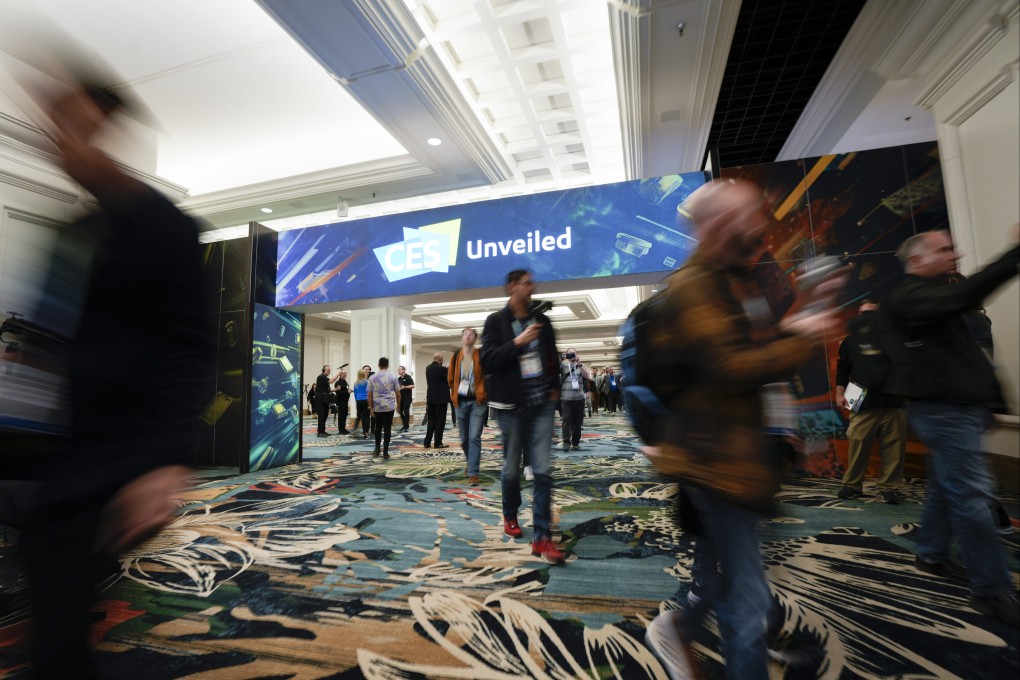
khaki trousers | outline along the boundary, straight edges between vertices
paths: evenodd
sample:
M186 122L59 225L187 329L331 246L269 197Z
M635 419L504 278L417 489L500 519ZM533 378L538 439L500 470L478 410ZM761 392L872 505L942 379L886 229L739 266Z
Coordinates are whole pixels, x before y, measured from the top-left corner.
M902 477L905 455L907 412L905 408L870 408L850 415L850 423L846 433L849 444L848 466L842 480L842 484L861 492L863 482L873 443L877 437L880 449L881 471L876 480L877 488L882 491L898 488L902 482Z

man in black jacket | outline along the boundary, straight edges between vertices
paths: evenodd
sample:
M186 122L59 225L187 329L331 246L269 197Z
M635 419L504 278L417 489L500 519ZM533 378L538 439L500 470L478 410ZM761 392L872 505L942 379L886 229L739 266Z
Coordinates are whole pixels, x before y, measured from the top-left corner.
M522 451L526 454L534 473L534 494L533 501L534 539L531 552L552 565L564 562L564 555L551 540L551 487L550 450L555 407L559 397L559 362L554 331L548 317L531 309L531 297L535 287L530 273L524 270L513 270L507 276L506 289L510 297L507 306L486 318L482 336L481 363L486 375L486 390L500 426L504 448L504 461L502 469L502 501L505 533L515 539L523 534L517 519L521 503L520 470Z
M402 422L401 432L408 432L410 421L410 412L414 383L413 377L407 372L405 366L398 366L398 381L401 386L399 402L399 410Z
M924 572L962 579L962 569L950 561L951 540L955 532L972 594L971 607L1015 626L1020 625L1020 607L1008 566L997 539L991 509L994 503L993 482L981 444L981 435L992 419L989 405L1001 402L1001 392L992 367L968 326L964 314L979 307L984 299L1015 276L1020 265L1020 247L1016 246L964 282L948 285L955 272L958 257L948 232L935 231L919 234L903 242L897 254L908 275L886 303L893 323L886 349L895 368L887 391L909 398L908 415L911 427L930 451L927 461L928 489L918 534L915 567Z
M863 300L859 307L860 315L850 325L849 335L840 343L836 372L836 402L849 412L850 423L846 433L848 444L848 465L837 497L844 499L853 499L863 495L863 481L873 442L878 437L880 449L881 472L875 483L883 501L890 504L900 504L901 498L900 490L905 454L907 418L904 398L883 393L884 385L890 371L890 366L881 344L875 324L878 305L870 300ZM867 391L858 406L852 408L845 396L845 390L851 381Z
M337 419L339 426L339 433L343 435L350 434L346 427L349 412L350 388L347 378L347 371L340 369L339 376L333 383L336 404L338 408Z
M449 387L447 380L447 368L442 365L443 357L442 352L438 352L433 355L433 361L426 369L427 399L427 415L428 419L424 444L426 448L430 447L434 438L435 448L446 448L449 446L443 443L443 436L445 428L447 412L447 405L450 401Z

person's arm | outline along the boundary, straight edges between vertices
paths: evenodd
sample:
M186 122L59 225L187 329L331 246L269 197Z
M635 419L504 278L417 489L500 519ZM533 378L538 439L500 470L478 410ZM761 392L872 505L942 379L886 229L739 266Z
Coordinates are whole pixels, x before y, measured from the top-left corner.
M896 291L888 302L896 318L908 326L921 325L936 320L961 314L979 307L984 299L1004 283L1016 276L1020 262L1020 245L1014 247L965 280L951 285L936 285L916 280L906 284Z
M589 372L587 368L583 363L579 363L578 368L583 378L590 381L590 376Z
M524 336L534 325L530 326L525 332L515 338L511 337L509 341L504 341L500 330L504 320L504 312L497 312L488 317L483 328L482 340L481 361L485 372L497 372L518 360L519 350L518 339ZM538 332L534 330L531 335Z
M373 395L372 380L367 381L366 390L367 400L370 414L374 415L374 404Z
M458 354L455 354L448 367L447 374L447 380L448 386L451 391L458 389L459 380L457 380L455 385L455 379L460 377L455 375L454 367L458 364Z

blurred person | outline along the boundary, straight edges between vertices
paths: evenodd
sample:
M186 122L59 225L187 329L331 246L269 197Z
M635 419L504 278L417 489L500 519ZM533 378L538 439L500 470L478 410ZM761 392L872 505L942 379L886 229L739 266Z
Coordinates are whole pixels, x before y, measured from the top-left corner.
M555 407L559 400L559 362L554 331L548 317L531 309L532 296L535 286L531 273L525 270L515 270L508 273L506 283L509 300L504 308L489 315L485 321L482 337L481 364L486 376L486 389L502 435L504 458L501 477L504 533L513 538L521 537L523 533L518 522L518 512L522 502L519 476L523 453L533 469L534 481L533 509L534 537L531 546L532 554L551 564L563 564L564 556L552 539L551 518L551 497L552 483L550 453Z
M398 379L401 385L399 406L402 423L401 432L408 432L410 421L410 410L412 402L414 382L413 378L406 370L405 366L398 366Z
M583 422L585 405L584 384L590 377L588 370L580 360L575 348L571 347L565 352L563 360L560 365L560 399L562 418L561 446L563 450L580 450L581 429Z
M747 181L722 180L698 189L686 203L700 243L691 258L670 277L664 294L668 321L656 343L685 358L676 382L682 386L666 403L673 414L658 446L646 451L662 474L680 476L682 488L701 525L698 540L700 606L687 611L671 610L658 615L647 628L646 641L675 678L696 675L688 643L708 609L715 609L721 638L727 679L764 680L768 677L766 657L766 624L772 599L764 575L755 525L773 505L772 497L779 487L779 466L765 450L763 386L791 375L828 333L838 332L839 322L829 310L791 316L776 328L770 314L761 315L763 292L755 289L750 271L760 255L761 236L771 221L759 187ZM701 484L689 483L696 472Z
M115 557L155 534L173 517L181 491L188 486L214 346L205 330L203 281L197 225L163 196L127 173L94 144L123 104L119 96L97 86L74 83L46 104L50 136L64 170L97 200L101 208L63 231L60 236L88 241L93 247L89 279L82 283L83 301L69 344L70 433L65 452L50 462L21 540L32 589L31 661L34 678L96 678L89 646L90 609L99 577ZM145 387L139 390L139 375L145 373ZM42 305L60 304L45 296Z
M992 407L1005 403L990 360L978 344L965 316L981 306L983 300L1017 275L1020 255L1015 226L1012 248L972 276L956 283L958 255L947 231L924 232L905 240L896 253L907 275L887 301L892 339L885 345L894 366L889 392L907 397L908 423L929 450L926 460L928 484L917 542L915 565L921 571L969 582L972 607L981 613L998 618L1014 627L1020 625L1020 606L1008 565L996 535L994 483L980 437L992 421ZM951 559L951 543L955 534L966 572Z
M327 364L323 366L321 372L316 378L314 398L315 410L317 417L317 437L328 437L326 426L330 408L330 397L332 394L332 385L336 379L331 379L330 375L332 371L331 366Z
M876 321L877 304L870 300L860 302L858 317L850 324L849 335L840 343L836 371L836 402L849 412L849 424L846 434L848 442L848 464L837 496L842 499L853 499L863 495L863 481L873 443L878 438L880 449L881 472L875 483L883 501L889 504L899 504L903 500L900 491L905 457L907 424L906 405L901 397L885 394L883 389L891 368L883 347ZM851 382L867 390L859 407L852 409L845 396L845 390Z
M475 347L477 332L472 328L467 328L462 331L462 346L453 354L448 370L447 380L454 409L460 413L460 429L461 447L466 456L468 481L471 484L479 484L481 452L481 436L488 406L484 382L484 375L480 361L480 351Z
M619 387L613 367L606 367L601 389L606 403L606 409L608 413L616 413L619 401Z
M447 405L450 401L450 388L447 381L447 368L443 366L443 352L436 352L433 356L433 362L426 368L427 402L427 424L423 447L430 448L434 442L436 448L448 448L443 439L447 416Z
M346 379L348 374L345 370L341 369L338 376L334 382L334 386L335 402L338 408L337 419L339 426L339 434L344 435L351 434L347 428L347 424L349 413L350 391L350 387Z
M356 408L356 417L352 429L356 433L360 423L362 430L362 437L367 440L370 429L370 422L371 418L368 397L368 381L367 377L368 373L362 367L357 374L357 379L353 387L353 391Z
M393 415L396 410L400 386L399 379L388 371L389 361L387 357L381 357L378 362L379 371L373 374L368 380L368 399L373 419L374 426L375 446L372 456L379 456L381 451L383 459L389 460L389 448Z
M590 377L582 382L584 393L584 400L586 412L589 418L593 415L592 402L591 378Z

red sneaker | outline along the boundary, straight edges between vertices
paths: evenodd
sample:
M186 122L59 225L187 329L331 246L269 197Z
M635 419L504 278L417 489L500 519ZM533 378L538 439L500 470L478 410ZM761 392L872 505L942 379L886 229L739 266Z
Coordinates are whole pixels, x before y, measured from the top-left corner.
M565 559L564 554L560 551L549 537L543 537L532 542L531 547L532 555L542 558L546 563L554 565L563 563Z
M504 518L504 533L509 536L516 538L521 537L523 533L516 519Z

